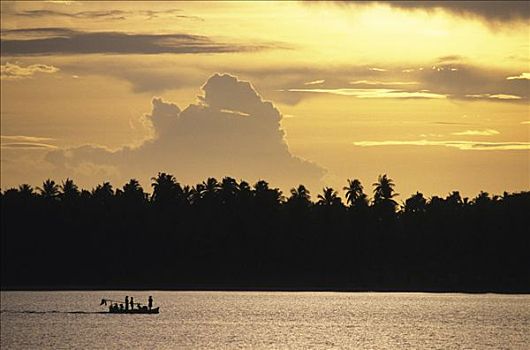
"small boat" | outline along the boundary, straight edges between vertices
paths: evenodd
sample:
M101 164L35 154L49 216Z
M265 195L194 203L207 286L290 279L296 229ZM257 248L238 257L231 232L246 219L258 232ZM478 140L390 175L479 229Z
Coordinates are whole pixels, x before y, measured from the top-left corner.
M116 309L111 309L111 307L109 307L109 309L108 313L119 314L159 314L159 307L154 308L150 309L144 306L137 309L130 309L126 310Z
M133 303L126 304L125 301L121 301L109 299L102 299L100 305L105 305L110 304L107 313L112 314L159 314L159 307L152 308L141 304L142 303ZM153 299L150 299L149 304L151 305ZM130 304L131 305L130 309L128 306ZM127 305L125 308L124 305ZM133 306L136 305L136 307Z

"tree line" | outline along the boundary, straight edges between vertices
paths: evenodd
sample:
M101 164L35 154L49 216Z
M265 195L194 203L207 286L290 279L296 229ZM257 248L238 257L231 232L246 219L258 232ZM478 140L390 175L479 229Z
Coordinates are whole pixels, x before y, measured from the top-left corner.
M261 179L253 185L228 177L218 180L212 177L194 186L182 186L172 174L160 173L151 179L152 194L148 194L134 178L117 190L107 181L90 190L80 189L71 178L58 183L49 179L35 189L26 184L1 192L1 288L120 288L179 289L183 288L230 289L294 289L530 292L530 236L529 231L530 191L493 196L481 191L474 199L464 198L456 190L445 197L434 196L428 199L418 192L399 205L396 201L395 183L386 175L380 175L368 192L358 179L348 180L343 190L345 203L335 189L326 186L314 199L306 186L300 185L286 194Z

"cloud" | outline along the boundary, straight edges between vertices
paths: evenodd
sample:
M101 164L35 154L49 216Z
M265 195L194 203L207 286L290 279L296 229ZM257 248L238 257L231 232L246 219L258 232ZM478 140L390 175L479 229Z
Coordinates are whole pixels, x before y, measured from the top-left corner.
M129 11L116 10L102 11L90 11L70 12L66 12L54 10L49 10L42 9L38 10L29 10L17 12L16 16L35 18L44 17L63 17L79 19L108 19L113 20L120 19L125 19L125 15L129 14Z
M441 146L455 148L462 150L475 150L479 151L496 150L530 150L530 142L486 142L464 141L442 141L420 140L413 140L409 141L362 141L352 142L356 146L363 147L386 146Z
M216 42L205 36L186 34L131 34L120 32L91 32L77 31L66 28L32 28L30 29L19 29L3 30L1 43L2 55L6 56L29 55L97 54L159 54L163 53L182 54L215 53L224 53L259 50L274 47L270 44L264 45L250 44L244 45Z
M5 64L0 66L0 78L3 80L16 80L25 79L33 77L37 73L45 73L49 74L58 72L60 69L51 65L37 64L29 65L25 67L7 62Z
M484 98L488 99L509 100L518 100L522 99L521 96L514 95L508 94L473 94L469 95L465 95L466 97L483 99Z
M453 132L452 135L463 136L488 136L495 135L499 134L499 131L492 129L486 129L484 130L467 130L459 132Z
M530 121L524 121L519 124L530 124Z
M42 137L29 136L21 135L1 135L0 138L1 142L12 142L10 141L17 142L41 142L52 141L56 140L54 138Z
M374 67L369 67L371 68L367 68L371 71L380 72L385 72L388 70L386 69Z
M68 12L55 10L41 9L36 10L29 10L17 12L14 15L21 17L39 18L44 17L60 17L77 19L96 20L100 19L109 20L122 20L133 17L141 17L149 20L162 17L198 20L205 20L197 16L191 16L179 14L183 10L179 9L157 10L123 11L125 10L96 10L88 11Z
M11 142L9 143L2 143L1 146L2 149L29 149L55 149L58 147L53 145L41 143L33 143L15 142Z
M48 143L56 140L55 139L46 137L40 137L20 135L0 135L0 145L1 149L6 150L14 149L35 150L44 150L57 149L57 146Z
M106 174L112 174L114 181L125 181L129 178L134 177L147 180L161 170L172 173L182 182L192 184L211 176L219 177L228 176L254 181L263 178L269 180L273 184L287 189L299 183L318 186L325 170L313 163L292 155L285 140L284 132L280 126L282 115L270 101L264 101L249 82L241 81L234 76L226 74L214 74L202 87L203 95L198 97L198 102L190 105L182 110L175 104L156 98L152 100L152 112L144 117L153 132L153 137L137 147L125 147L114 151L101 147L88 145L70 149L53 151L48 154L47 160L55 166L57 174L74 174L81 165L85 167L89 164L98 168L106 167Z
M419 84L419 82L409 81L382 81L362 80L356 80L358 81L353 81L349 83L352 85L371 85L369 86L375 85L388 86L409 85L415 85Z
M521 73L520 75L516 76L510 76L505 79L509 80L530 80L530 73Z
M356 6L354 7L385 4L393 8L408 11L443 11L458 16L468 18L475 18L489 22L495 23L500 22L523 22L530 19L530 8L526 1L430 1L426 0L422 1L399 1L394 0L390 1L334 1L335 4L343 6Z
M315 81L305 82L304 85L319 85L324 83L326 81L324 80L313 80Z
M386 1L391 7L407 10L443 10L459 16L470 17L474 17L489 21L503 22L514 21L530 20L530 8L526 1Z
M433 93L426 91L407 91L391 89L359 89L339 88L334 89L288 89L284 91L293 92L316 93L323 93L347 96L353 96L359 98L402 98L406 99L415 98L426 98L435 99L446 98L446 96L444 95Z

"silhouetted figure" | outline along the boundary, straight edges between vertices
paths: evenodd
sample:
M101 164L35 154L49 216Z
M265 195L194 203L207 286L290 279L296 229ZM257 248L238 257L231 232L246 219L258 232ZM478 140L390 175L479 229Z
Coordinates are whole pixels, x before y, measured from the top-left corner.
M120 304L120 311L124 311L124 305L122 304Z
M152 309L153 301L153 300L152 296L149 296L148 299L148 308L151 309Z
M133 303L134 299L132 296L130 299L130 306L132 311L134 308L134 301Z
M129 306L129 298L127 295L125 298L125 310L128 310Z

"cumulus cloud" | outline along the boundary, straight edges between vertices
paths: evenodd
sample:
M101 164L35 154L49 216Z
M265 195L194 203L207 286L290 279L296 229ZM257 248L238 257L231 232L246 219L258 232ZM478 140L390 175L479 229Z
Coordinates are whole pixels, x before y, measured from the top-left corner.
M175 104L156 98L152 100L152 112L144 117L153 130L153 137L138 147L126 147L114 151L98 146L86 146L50 152L46 159L55 166L58 173L66 174L75 172L81 166L85 167L89 164L99 168L106 167L111 180L120 182L132 177L148 179L159 171L165 171L173 174L183 183L194 183L210 176L220 177L229 176L255 181L261 178L267 179L273 184L287 189L299 183L316 186L324 174L324 169L315 164L292 155L285 140L285 135L280 126L282 115L270 101L264 101L249 82L241 81L235 77L227 74L214 74L202 87L204 94L198 97L198 102L190 105L182 110Z
M439 146L455 148L462 150L474 150L478 151L497 150L530 150L530 142L488 142L466 141L443 141L421 140L399 141L387 140L389 141L362 141L352 142L356 146L364 147L385 146Z
M17 29L3 30L1 45L3 55L13 56L24 55L90 54L159 54L163 53L182 54L213 53L224 53L259 50L272 47L272 45L260 45L252 44L244 45L216 42L206 36L187 34L136 34L120 32L92 32L78 31L66 28L31 28L29 29Z
M0 66L0 78L4 80L16 80L25 79L33 77L37 73L45 73L49 74L58 72L60 69L51 65L40 64L36 64L25 66L21 66L7 62L5 64Z

